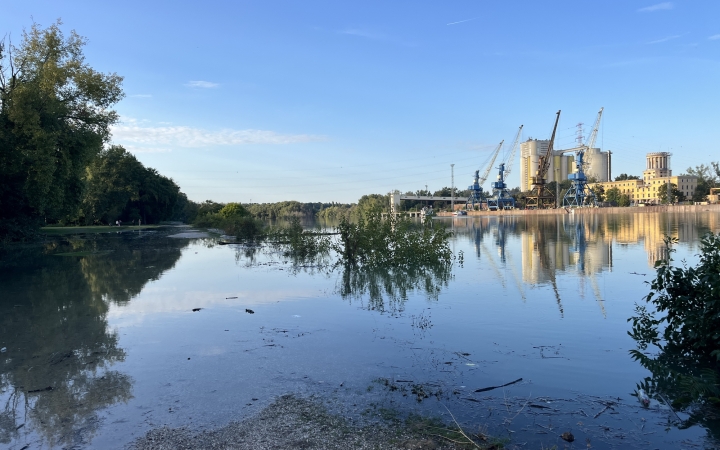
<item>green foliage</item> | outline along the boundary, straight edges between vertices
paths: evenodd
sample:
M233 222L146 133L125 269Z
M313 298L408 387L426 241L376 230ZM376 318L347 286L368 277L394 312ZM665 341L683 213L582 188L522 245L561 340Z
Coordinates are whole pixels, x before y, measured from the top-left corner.
M270 230L268 237L272 242L275 247L282 250L285 256L293 258L296 264L320 259L328 255L332 247L329 237L325 235L320 235L304 230L299 217L293 217L287 226L282 226L276 227Z
M645 389L649 395L656 394L670 398L675 408L696 407L718 407L720 394L720 236L710 233L702 238L700 246L701 252L697 266L689 267L685 264L680 267L673 266L671 256L674 251L671 246L677 239L665 237L668 258L655 263L656 276L651 285L651 292L643 299L652 309L642 305L636 305L636 315L627 320L632 323L632 331L628 333L638 343L638 349L630 351L630 355L653 374L638 386ZM647 352L649 346L659 352L653 356Z
M627 194L623 194L618 187L613 187L605 192L605 200L615 206L625 207L630 206L630 198Z
M330 206L321 210L317 214L317 218L327 221L336 221L343 218L350 220L357 217L358 213L358 206L355 204L348 205L344 204L339 204Z
M371 213L362 217L355 223L342 219L338 227L340 239L335 248L342 258L343 263L351 266L388 267L400 268L414 265L418 266L441 263L450 264L452 256L448 243L451 232L442 227L431 227L429 221L419 229L415 228L410 220L390 216L384 221L379 213Z
M615 176L615 181L635 180L639 180L641 178L640 177L632 175L629 175L625 173L623 173L616 177Z
M248 212L239 204L233 203L223 206L207 200L202 206L211 211L215 210L218 212L209 212L202 215L198 214L193 222L193 226L208 228L214 228L222 230L226 234L244 240L256 240L264 238L264 225L261 221L250 216Z
M117 120L117 114L109 108L122 98L121 77L115 74L98 73L86 64L82 50L87 40L72 32L66 37L60 29L61 22L57 22L45 30L36 24L26 31L19 46L9 45L4 41L0 43L0 241L20 240L28 238L44 221L52 222L74 212L82 199L85 168L109 137L109 126Z
M390 199L389 195L373 194L363 195L358 202L358 218L360 218L369 215L376 215L384 212L388 212Z
M286 201L274 203L264 203L260 204L256 203L245 205L250 214L257 218L268 220L286 219L292 217L310 218L314 217L325 208L329 208L339 204L331 203L303 203L295 201Z
M594 194L597 202L605 202L605 190L603 186L599 184L597 184L591 188L591 190Z
M144 223L155 223L171 219L176 212L176 205L181 198L179 188L172 180L158 174L156 170L144 167L135 157L120 146L111 146L100 153L86 170L86 190L78 212L74 217L70 216L68 222L78 222L85 225L98 224L111 224L119 219L126 223L140 220Z
M218 215L224 218L240 217L244 217L249 215L248 211L239 203L227 203L223 208L218 211Z
M692 200L698 202L706 201L711 188L719 187L720 183L720 163L716 162L711 162L709 167L702 163L694 168L690 167L686 171L688 175L694 176L698 178L698 183L695 192L693 193Z
M671 183L671 194L669 203L681 202L685 200L685 197L683 193L677 189L677 185ZM661 203L668 203L668 183L664 183L658 187L658 197Z

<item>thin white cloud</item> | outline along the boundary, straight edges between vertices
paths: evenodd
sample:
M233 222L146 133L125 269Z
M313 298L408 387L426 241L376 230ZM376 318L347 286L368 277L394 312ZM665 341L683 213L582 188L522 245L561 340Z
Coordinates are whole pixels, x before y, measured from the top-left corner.
M294 135L281 134L273 131L248 129L244 130L225 129L214 131L184 126L139 126L135 124L113 126L111 130L115 143L124 145L136 152L164 152L171 148L201 148L219 146L257 144L288 144L304 142L320 141L326 138L322 136L302 134Z
M647 42L647 44L657 44L666 42L676 39L682 36L680 35L674 35L672 36L667 36L667 37L652 41Z
M650 6L644 7L637 10L639 12L652 12L664 10L668 10L673 9L674 6L672 2L664 2L656 4Z
M383 34L369 30L357 29L346 29L339 32L339 33L349 35L367 38L370 39L384 39L387 37Z
M207 81L197 80L192 80L185 84L186 87L197 88L205 88L203 89L215 88L219 87L219 84L217 83Z
M480 17L474 17L476 18L467 19L459 21L449 23L445 24L449 26L451 25L455 25L458 24L475 20L479 18Z
M708 39L711 40L720 40L720 34L714 34L716 35L709 36Z
M129 96L132 98L150 98L153 96L150 94L134 94Z

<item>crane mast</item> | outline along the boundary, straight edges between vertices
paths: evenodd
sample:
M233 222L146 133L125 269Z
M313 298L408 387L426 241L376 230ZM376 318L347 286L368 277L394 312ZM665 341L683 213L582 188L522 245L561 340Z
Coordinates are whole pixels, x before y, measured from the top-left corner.
M571 187L566 193L563 199L563 206L570 207L592 207L596 206L596 199L594 193L587 185L587 177L585 173L585 165L584 156L586 151L594 147L596 140L604 108L601 108L594 123L593 128L586 144L575 149L575 158L576 172L569 175L568 178L572 183Z
M527 197L526 208L531 209L548 208L554 206L554 199L553 195L547 188L547 174L550 164L550 159L553 154L553 147L561 111L556 112L556 119L546 153L540 157L536 174L531 180L532 184L531 195Z
M511 170L515 155L520 142L523 125L521 125L515 138L510 154L499 164L498 170L497 181L491 184L493 191L493 196L487 199L487 208L494 211L499 209L508 210L515 208L515 200L508 191L505 181Z
M499 143L499 144L494 151L490 163L481 177L479 174L479 170L476 170L474 175L473 182L474 183L467 188L472 192L468 198L468 203L473 210L476 203L481 205L484 200L485 194L483 193L482 186L485 182L500 151L504 142L504 140Z

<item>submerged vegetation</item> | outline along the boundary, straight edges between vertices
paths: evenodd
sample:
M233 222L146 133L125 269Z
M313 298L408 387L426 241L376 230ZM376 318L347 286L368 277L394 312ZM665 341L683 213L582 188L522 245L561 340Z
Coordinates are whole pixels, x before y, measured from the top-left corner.
M652 373L652 377L647 377L638 387L674 408L688 411L691 416L680 425L689 426L699 422L716 431L720 429L720 235L709 233L701 239L699 261L696 267L689 267L684 261L681 267L673 266L671 256L674 251L670 246L677 241L666 236L665 241L668 252L667 258L656 262L656 277L651 283L651 290L644 300L651 308L641 305L636 306L636 316L629 318L633 328L629 335L638 342L638 349L631 350L631 356ZM657 351L654 355L647 353L649 347Z
M263 225L261 221L252 217L244 207L238 203L229 203L214 211L212 210L203 215L201 215L195 220L194 225L200 227L220 229L228 235L245 240L253 240L260 239L264 236Z

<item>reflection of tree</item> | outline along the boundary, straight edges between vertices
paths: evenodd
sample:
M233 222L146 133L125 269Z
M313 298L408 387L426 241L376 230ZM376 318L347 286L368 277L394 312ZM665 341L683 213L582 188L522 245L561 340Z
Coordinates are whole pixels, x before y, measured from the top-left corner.
M174 265L187 241L160 239L150 245L131 239L103 238L91 241L47 245L44 251L112 251L104 254L64 257L45 254L39 249L15 258L0 271L0 347L8 347L0 356L0 443L7 444L24 432L36 432L51 445L71 446L91 436L99 423L98 410L132 397L132 378L114 369L113 365L124 360L126 353L118 344L118 333L108 329L107 316L109 301L125 302L138 293L147 281L159 277L161 273Z
M74 251L87 250L107 253L81 258L80 263L82 271L93 295L100 299L105 299L120 304L126 303L141 292L147 282L159 279L160 275L168 270L172 269L181 256L181 250L190 243L185 239L168 239L165 235L156 236L150 235L144 238L135 238L109 239L86 241Z
M447 286L451 276L451 264L438 264L437 265L413 266L401 269L378 269L343 267L339 282L339 293L345 299L361 299L367 295L368 299L367 308L384 312L402 312L409 293L420 292L425 294L428 299L437 300L438 296L442 289Z

